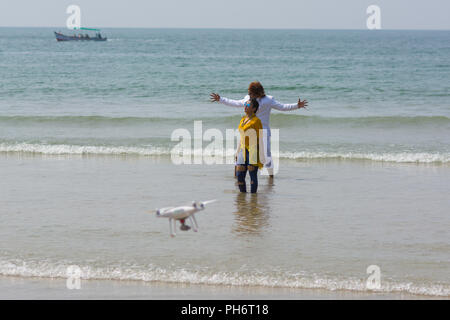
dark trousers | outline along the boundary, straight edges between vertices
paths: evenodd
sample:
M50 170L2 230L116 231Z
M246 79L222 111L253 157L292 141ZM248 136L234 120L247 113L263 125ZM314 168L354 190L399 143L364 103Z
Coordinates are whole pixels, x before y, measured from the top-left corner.
M256 193L257 191L258 185L258 181L257 176L258 166L256 166L249 164L249 154L248 150L245 150L246 154L246 158L245 163L241 164L237 163L236 174L240 191L241 192L246 193L246 183L245 179L248 170L250 176L251 184L251 193ZM241 150L242 154L243 150Z

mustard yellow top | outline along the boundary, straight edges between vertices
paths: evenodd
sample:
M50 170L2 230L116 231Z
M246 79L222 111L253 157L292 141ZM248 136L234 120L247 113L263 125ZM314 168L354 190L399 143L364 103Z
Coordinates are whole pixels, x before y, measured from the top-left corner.
M238 129L240 133L241 143L240 147L243 151L243 157L245 161L246 155L245 149L249 151L249 164L257 164L259 168L263 168L263 164L261 161L259 151L262 147L262 139L260 131L263 127L261 121L258 117L254 116L253 118L249 119L245 115L241 120Z

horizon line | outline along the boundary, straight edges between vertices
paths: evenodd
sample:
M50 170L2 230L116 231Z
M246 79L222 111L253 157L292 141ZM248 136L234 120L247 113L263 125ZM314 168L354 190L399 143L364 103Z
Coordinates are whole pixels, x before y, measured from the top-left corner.
M383 28L375 30L370 30L366 28L301 28L258 28L236 27L107 27L95 26L96 28L103 29L190 29L199 30L203 29L208 30L214 29L225 30L308 30L315 31L313 30L336 31L361 31L365 30L370 31L450 31L450 29L410 29L385 29ZM0 25L0 28L49 28L66 29L70 31L75 31L77 30L69 29L65 26L4 26Z

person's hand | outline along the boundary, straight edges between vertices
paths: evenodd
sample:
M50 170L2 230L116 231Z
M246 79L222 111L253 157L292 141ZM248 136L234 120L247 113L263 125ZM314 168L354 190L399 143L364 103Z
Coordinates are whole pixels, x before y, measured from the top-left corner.
M211 93L210 96L211 103L212 102L218 102L220 99L220 95L215 93Z
M305 108L306 110L306 107L308 104L307 100L301 101L301 99L299 98L297 106L299 107L297 108Z

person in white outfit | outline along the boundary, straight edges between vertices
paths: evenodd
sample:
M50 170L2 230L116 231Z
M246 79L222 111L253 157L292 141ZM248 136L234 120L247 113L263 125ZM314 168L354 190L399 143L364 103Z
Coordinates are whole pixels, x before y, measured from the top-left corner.
M271 148L270 139L271 135L270 130L270 113L273 108L282 111L290 111L306 107L308 103L306 100L301 101L300 97L296 104L283 104L278 102L271 96L266 95L263 87L260 82L251 82L248 88L248 94L241 100L234 100L223 97L216 93L211 93L211 102L218 102L231 107L243 108L246 101L250 99L256 98L259 104L259 108L256 115L261 121L266 134L263 135L264 139L264 148L266 159L265 166L268 170L271 179L273 177L273 162L271 156Z

